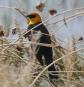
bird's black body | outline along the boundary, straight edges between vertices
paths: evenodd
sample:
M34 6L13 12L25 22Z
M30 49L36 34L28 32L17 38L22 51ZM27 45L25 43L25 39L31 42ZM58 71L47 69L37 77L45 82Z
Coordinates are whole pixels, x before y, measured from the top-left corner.
M47 65L48 65L53 62L53 54L52 47L38 46L37 45L36 52L36 57L40 63L41 65L45 65L44 64L42 57L44 56L46 66ZM41 31L41 33L44 33L48 35L41 34L41 36L39 36L39 43L50 44L51 44L51 39L49 35L48 36L49 33L47 29L44 25L45 24L42 24L37 27L33 29L36 31ZM49 70L47 71L56 71L55 68L55 66L53 65L47 69ZM31 24L30 26L29 24L28 30L29 30L37 25L38 24ZM58 78L58 76L54 76L50 74L49 75L50 78L56 77L54 78ZM26 34L25 33L25 37L29 37L29 35L32 33L30 32ZM30 38L28 39L31 40Z

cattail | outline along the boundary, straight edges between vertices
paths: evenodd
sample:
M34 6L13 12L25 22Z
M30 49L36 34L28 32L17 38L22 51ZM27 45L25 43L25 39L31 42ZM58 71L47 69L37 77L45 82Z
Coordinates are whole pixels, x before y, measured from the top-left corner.
M53 9L52 9L50 10L49 11L50 15L53 15L57 13L57 10Z
M4 36L3 26L0 26L0 37Z
M83 37L81 37L78 39L79 41L83 40Z
M40 3L36 5L36 9L40 11L41 12L42 12L45 6L45 4L41 2Z

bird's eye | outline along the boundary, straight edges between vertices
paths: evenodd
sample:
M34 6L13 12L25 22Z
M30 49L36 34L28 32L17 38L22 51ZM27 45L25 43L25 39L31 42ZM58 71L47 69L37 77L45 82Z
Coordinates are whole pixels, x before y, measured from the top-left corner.
M35 18L37 16L35 15L28 15L29 18Z

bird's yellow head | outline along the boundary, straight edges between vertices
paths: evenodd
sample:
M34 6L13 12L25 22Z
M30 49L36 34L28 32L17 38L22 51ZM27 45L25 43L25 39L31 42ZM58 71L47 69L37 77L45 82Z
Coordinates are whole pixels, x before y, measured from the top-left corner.
M40 15L37 13L32 13L28 15L27 18L27 24L31 25L32 24L37 24L42 22L41 19Z

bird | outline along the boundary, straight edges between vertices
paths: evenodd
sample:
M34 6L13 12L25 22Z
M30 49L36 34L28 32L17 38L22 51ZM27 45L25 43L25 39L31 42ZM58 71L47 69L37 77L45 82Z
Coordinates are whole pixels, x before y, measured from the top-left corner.
M43 33L45 34L41 34L39 37L39 43L47 44L51 44L52 40L51 42L51 37L50 37L48 29L46 27L42 22L42 21L41 17L38 13L34 12L29 14L26 16L26 21L28 25L27 31L28 29L28 31L31 30L34 26L35 28L33 30L37 32L40 31L42 33ZM47 65L47 66L53 62L53 52L52 47L48 47L42 46L37 45L36 49L35 53L36 51L36 57L39 63L40 63L43 67L44 63L45 60L45 65ZM48 71L50 71L53 73L50 73L48 74L50 79L54 79L53 78L57 79L60 77L57 75L52 75L54 74L58 74L58 72L53 72L52 71L56 71L54 64L48 68ZM30 42L31 40L31 36L30 38L31 32L32 31L28 32L24 35L24 37L29 39ZM35 26L37 25L40 25L36 27ZM43 60L42 56L43 58L44 56L44 61Z

